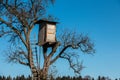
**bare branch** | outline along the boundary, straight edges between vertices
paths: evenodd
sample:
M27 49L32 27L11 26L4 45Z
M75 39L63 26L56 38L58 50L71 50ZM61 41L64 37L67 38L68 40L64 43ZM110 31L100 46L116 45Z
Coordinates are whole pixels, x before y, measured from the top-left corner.
M0 31L0 37L1 37L12 32L13 31L9 31L3 32L5 31Z
M26 63L17 58L16 60L21 64L28 66L29 66L29 63Z
M8 22L4 21L1 17L0 20L0 21L5 24L18 35L22 41L25 45L26 47L27 45L27 44L23 38L19 30L18 30L14 27Z
M64 52L64 51L70 47L71 47L71 45L67 45L69 46L64 47L56 57L52 60L51 59L51 64L55 62L59 57L60 59L60 57Z
M17 46L16 49L12 49L15 47L12 48L11 46L8 53L7 51L6 54L5 53L7 61L10 62L18 63L28 66L29 64L27 59L28 57L26 53L20 48L18 50Z
M50 54L49 53L48 57L52 57L55 53L57 49L60 45L60 42L56 42L52 48L52 50Z
M69 31L69 32L66 31L62 34L60 34L59 39L59 40L61 43L61 50L57 56L52 60L51 59L51 64L55 62L58 58L60 58L61 55L65 53L64 52L70 48L73 49L80 49L82 52L87 53L93 53L94 51L93 47L94 45L94 44L90 42L90 40L88 36L85 36L82 34L79 35L74 32Z
M70 68L72 68L74 72L74 73L79 74L80 74L81 70L84 68L85 68L82 63L83 62L79 62L78 59L79 58L74 55L76 54L68 54L70 55L63 53L65 54L59 57L66 60L67 60L70 66ZM73 58L74 56L76 60L76 64L75 62L74 60L73 62Z

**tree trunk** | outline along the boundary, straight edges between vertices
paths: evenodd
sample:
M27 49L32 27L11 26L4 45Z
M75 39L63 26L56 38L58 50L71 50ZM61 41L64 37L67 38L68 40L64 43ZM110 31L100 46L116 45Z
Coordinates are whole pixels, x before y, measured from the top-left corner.
M41 77L40 73L37 71L33 72L32 71L33 78L32 76L32 80L43 80Z
M33 80L47 80L48 78L48 72L49 66L47 62L46 63L43 68L42 70L37 70L36 68L32 67L31 70L33 76Z
M31 52L30 61L30 68L32 73L33 79L34 80L47 80L48 76L48 71L50 64L50 57L47 57L44 61L44 65L42 70L36 68L33 61L32 53Z
M32 73L33 79L34 80L38 80L36 79L37 75L37 71L33 61L32 54L30 57L29 55L30 63L30 68Z
M37 69L34 64L32 51L29 45L28 49L28 53L29 61L29 66L31 70L33 80L39 80L41 79L37 76L40 75L39 73L38 75L39 71L37 71Z
M33 57L31 53L30 60L30 68L32 73L33 79L34 80L43 80L39 78L41 77L39 76L41 76L40 73L40 69L37 69L35 65L34 66Z
M50 57L47 57L47 59L45 59L43 68L42 73L42 77L41 75L42 80L47 80L48 78L48 71L50 64Z

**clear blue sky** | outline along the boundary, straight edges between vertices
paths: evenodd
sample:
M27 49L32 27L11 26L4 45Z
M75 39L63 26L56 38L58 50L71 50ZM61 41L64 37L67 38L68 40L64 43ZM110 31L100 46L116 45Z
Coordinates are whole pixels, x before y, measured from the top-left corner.
M60 23L58 26L58 31L62 30L60 29L68 28L77 30L77 32L80 32L88 34L91 38L91 39L95 44L96 53L94 55L85 55L81 53L81 55L80 59L84 61L83 65L87 66L86 67L81 73L81 75L86 76L84 75L89 75L96 78L99 75L104 76L108 76L114 79L115 78L120 78L120 1L118 0L56 0L56 2L53 7L52 5L50 8L48 12L58 18ZM0 75L17 75L26 74L30 73L29 69L25 67L18 64L17 65L13 64L9 64L5 63L5 62L1 55L0 58ZM61 62L61 64L57 63L58 73L59 71L58 75L69 75L73 76L73 74L71 70L67 67L66 69L66 63L63 61L59 61L57 62ZM3 46L0 46L0 49L1 51ZM0 42L3 40L4 39L0 39ZM2 44L4 43L0 43L1 45ZM62 66L60 65L63 64ZM8 71L7 73L5 72Z

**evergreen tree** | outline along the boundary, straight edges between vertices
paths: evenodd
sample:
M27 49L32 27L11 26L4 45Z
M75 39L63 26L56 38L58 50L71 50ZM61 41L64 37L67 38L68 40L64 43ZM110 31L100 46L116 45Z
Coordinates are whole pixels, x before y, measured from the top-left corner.
M13 79L9 76L5 79L7 80L11 80Z
M101 80L101 78L102 77L98 76L98 80Z

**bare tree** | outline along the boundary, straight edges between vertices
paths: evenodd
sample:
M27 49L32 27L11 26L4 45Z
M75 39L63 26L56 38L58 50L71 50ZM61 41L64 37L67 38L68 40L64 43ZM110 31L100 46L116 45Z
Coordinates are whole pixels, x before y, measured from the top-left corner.
M45 80L47 79L49 67L56 61L59 59L63 59L67 60L70 65L70 66L74 71L74 72L79 74L83 67L82 64L80 64L78 60L79 56L77 53L69 51L72 50L76 50L80 49L82 52L87 53L93 53L94 51L93 46L94 48L93 42L92 44L88 36L81 35L83 34L77 35L74 31L73 33L69 32L65 32L63 35L59 36L58 43L57 41L48 54L47 52L48 47L46 46L42 46L43 48L43 53L39 53L42 54L43 54L43 67L40 66L42 64L37 64L37 66L36 67L35 59L32 57L35 56L37 57L39 55L34 55L33 52L30 39L31 33L34 27L35 27L34 24L45 15L46 11L46 7L47 8L49 3L54 3L54 0L0 0L0 37L6 36L10 40L7 40L11 43L10 47L11 46L7 56L9 62L21 63L19 64L21 64L29 67L32 73L33 77L34 80L41 80L39 79ZM55 52L57 51L58 48L59 50L59 52ZM6 51L8 51L7 49ZM38 65L39 67L37 67ZM22 46L19 46L20 45Z

